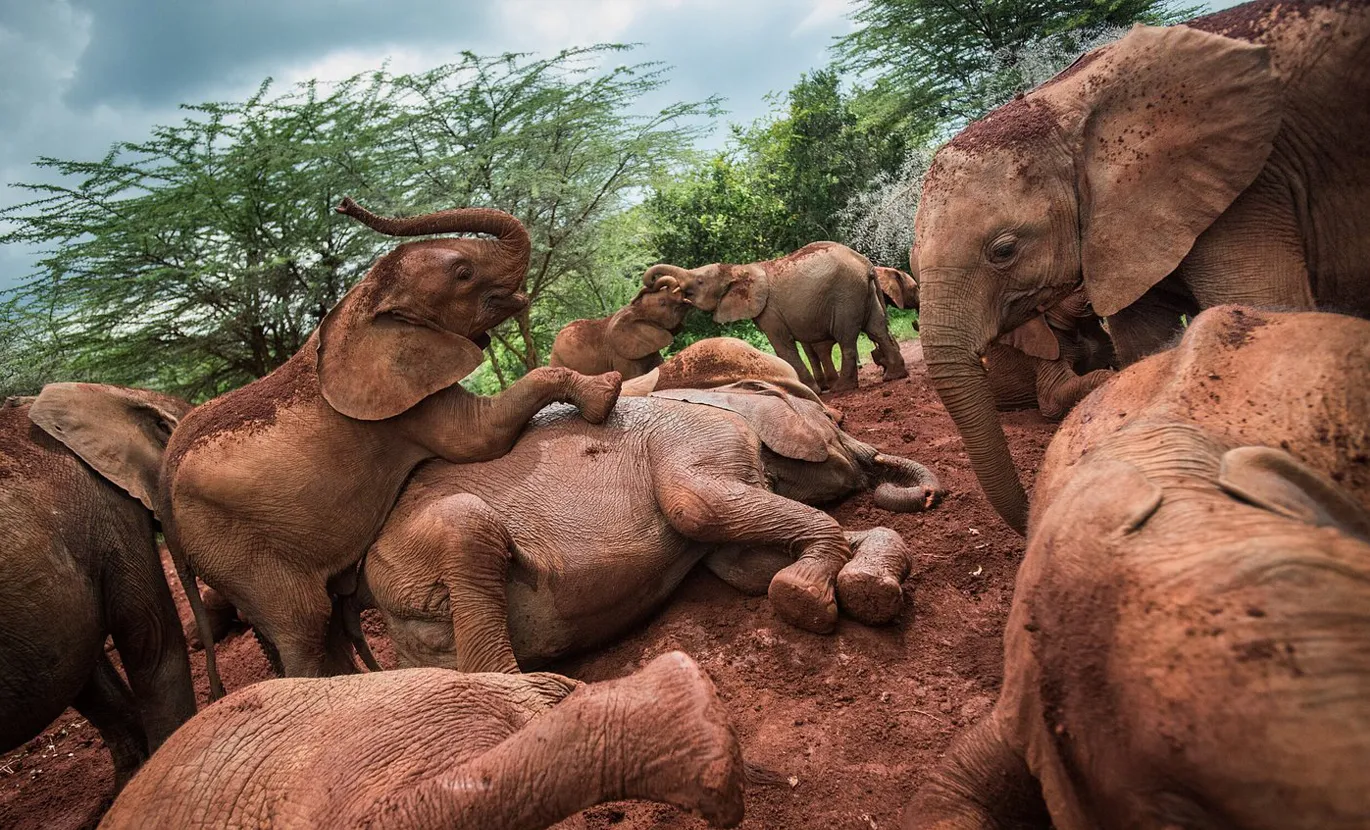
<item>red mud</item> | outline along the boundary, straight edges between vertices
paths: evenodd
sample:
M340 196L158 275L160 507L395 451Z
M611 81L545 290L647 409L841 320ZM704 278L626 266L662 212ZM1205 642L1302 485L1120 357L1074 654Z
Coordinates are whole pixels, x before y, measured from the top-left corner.
M824 828L870 830L895 827L903 805L957 733L991 708L1001 679L1001 638L1023 542L1000 522L979 491L957 433L926 380L917 343L904 345L912 377L881 385L878 367L865 366L859 391L824 398L847 414L844 429L884 450L913 457L933 469L950 492L941 506L928 514L895 515L876 508L869 494L850 499L831 510L844 525L857 530L883 524L902 533L916 559L907 587L913 598L894 625L872 629L844 619L833 636L801 632L776 619L766 598L744 598L701 568L689 577L671 603L647 625L609 649L552 667L588 682L622 676L670 648L686 650L709 672L732 714L748 760L793 782L748 789L745 828ZM93 825L112 787L112 764L96 731L70 710L43 735L0 759L0 828L61 830ZM705 827L705 823L666 806L625 802L597 807L558 825L561 830L656 830ZM236 634L218 646L219 668L230 691L269 676L269 668L250 634ZM1034 471L1055 427L1033 411L1002 414L1011 448L1020 468ZM201 652L191 653L201 703L208 699ZM166 567L184 620L190 619L169 563ZM383 664L391 657L387 642L376 649Z

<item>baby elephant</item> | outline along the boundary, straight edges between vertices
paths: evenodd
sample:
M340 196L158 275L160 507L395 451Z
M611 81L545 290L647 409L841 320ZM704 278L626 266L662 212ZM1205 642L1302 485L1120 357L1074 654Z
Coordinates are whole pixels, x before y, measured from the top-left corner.
M252 685L211 706L175 734L123 792L101 823L101 828L226 828L363 827L533 830L548 827L581 810L606 801L644 799L674 804L722 828L736 825L743 816L743 765L737 740L708 676L685 654L672 651L627 678L586 686L554 674L459 674L440 669L415 669L318 679L279 679Z
M801 502L826 502L874 486L877 505L912 512L933 507L943 493L932 473L913 461L881 453L837 429L818 405L758 382L707 390L677 390L621 400L603 426L588 426L567 407L550 407L537 416L507 457L477 464L426 463L411 480L366 559L359 599L382 610L401 665L439 665L466 671L512 671L603 643L621 634L661 604L700 560L724 580L749 593L767 592L779 616L793 624L818 633L834 630L839 606L865 623L887 622L900 611L909 555L896 533L882 529L847 534L830 516Z
M1370 812L1370 489L1370 322L1329 314L1263 312L1223 305L1197 315L1177 347L1129 367L1081 403L1064 423L1047 452L1035 486L1028 540L1005 637L1005 671L1000 701L989 716L959 739L905 814L908 828L1023 827L1364 828Z
M549 366L568 368L587 375L618 371L625 380L640 376L661 364L660 350L671 345L675 334L680 330L690 306L684 300L674 280L664 278L651 287L644 287L630 303L609 316L603 318L575 320L563 327L555 339L549 360Z
M34 738L70 704L98 729L114 760L116 788L121 787L149 754L196 711L190 670L180 623L158 556L153 509L161 457L169 435L190 405L173 397L152 392L89 384L48 384L37 397L10 399L0 410L0 536L5 540L0 560L0 753ZM112 634L128 683L105 656L105 640Z

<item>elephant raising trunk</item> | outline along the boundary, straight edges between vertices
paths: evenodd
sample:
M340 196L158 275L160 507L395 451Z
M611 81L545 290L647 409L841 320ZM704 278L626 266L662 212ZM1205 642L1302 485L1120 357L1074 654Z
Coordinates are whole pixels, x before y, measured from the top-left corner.
M911 459L879 453L874 458L875 474L881 483L876 487L873 498L878 507L893 512L919 512L932 508L941 497L942 490L934 474L921 464Z
M521 273L527 270L531 245L527 231L515 217L502 211L484 208L468 208L448 209L406 218L378 216L355 202L351 197L345 197L335 210L353 218L370 228L385 235L403 237L455 233L485 233L496 237L507 248L514 267Z
M643 277L644 288L655 289L664 281L669 280L673 291L680 286L679 275L686 271L678 266L663 263L654 265L647 269Z

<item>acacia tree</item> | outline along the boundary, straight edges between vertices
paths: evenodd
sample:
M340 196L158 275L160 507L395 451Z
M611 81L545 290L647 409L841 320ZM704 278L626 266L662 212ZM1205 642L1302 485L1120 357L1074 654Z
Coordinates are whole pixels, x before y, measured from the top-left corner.
M368 72L333 85L307 83L273 98L268 80L246 101L188 106L182 123L158 127L143 141L119 143L96 162L41 158L37 165L57 172L59 183L23 185L35 198L0 214L14 228L0 240L42 246L35 274L11 298L28 331L60 358L62 376L171 389L196 399L211 396L266 374L300 348L324 314L392 242L331 213L341 196L352 195L377 210L407 214L464 204L508 209L527 224L535 248L528 282L535 308L497 333L513 362L491 350L496 375L531 368L568 308L591 305L606 260L625 253L603 237L631 192L686 152L717 103L674 104L653 115L633 115L642 97L665 84L663 70L653 63L599 70L598 63L624 47L596 46L537 59L524 55L483 57L467 53L456 63L413 75Z

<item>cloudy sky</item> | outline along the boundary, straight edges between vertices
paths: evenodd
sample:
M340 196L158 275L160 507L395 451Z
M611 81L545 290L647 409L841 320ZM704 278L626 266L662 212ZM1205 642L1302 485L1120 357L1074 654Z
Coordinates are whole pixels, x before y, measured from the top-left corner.
M788 88L801 72L825 64L831 39L850 30L845 0L390 0L0 0L0 203L7 206L25 197L9 185L39 176L30 163L39 155L86 159L100 157L112 142L139 138L151 125L179 120L176 104L244 97L269 75L281 85L308 78L339 79L388 61L397 72L423 69L452 60L462 50L551 52L563 47L601 42L639 42L638 59L661 60L673 66L668 93L673 100L699 100L716 93L727 97L728 121L749 122L766 111L765 93ZM12 246L0 246L0 289L26 275L32 254Z

